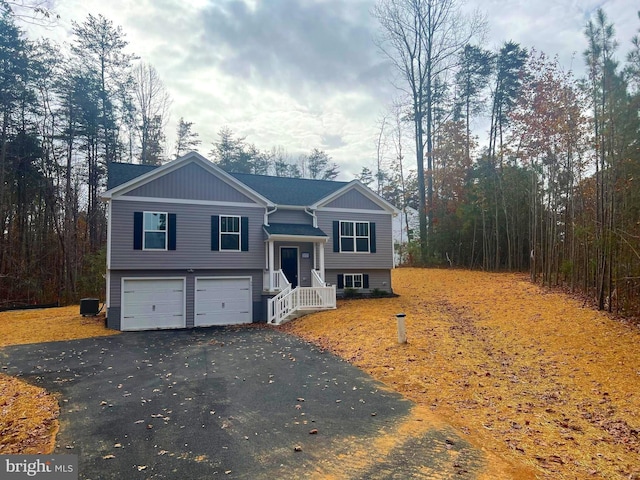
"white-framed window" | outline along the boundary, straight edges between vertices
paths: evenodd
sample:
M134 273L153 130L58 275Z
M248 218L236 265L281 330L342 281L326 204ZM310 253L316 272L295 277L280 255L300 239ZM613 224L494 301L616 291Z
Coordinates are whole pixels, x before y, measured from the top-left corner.
M356 289L363 288L363 274L357 273L359 274L344 274L344 288L352 288Z
M220 250L233 251L241 251L241 216L220 216Z
M143 217L143 250L167 250L167 243L168 239L167 230L167 224L168 214L165 212L144 212Z
M340 221L340 251L344 252L370 253L370 222L344 221Z

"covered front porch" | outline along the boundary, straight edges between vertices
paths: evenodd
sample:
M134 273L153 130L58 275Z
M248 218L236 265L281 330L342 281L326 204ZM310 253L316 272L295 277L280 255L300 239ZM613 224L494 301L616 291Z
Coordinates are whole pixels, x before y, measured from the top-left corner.
M325 246L329 238L321 229L309 225L287 224L273 224L263 226L266 235L265 262L266 268L264 272L263 293L269 295L275 295L267 301L268 323L279 324L303 314L326 309L336 308L336 286L325 283Z

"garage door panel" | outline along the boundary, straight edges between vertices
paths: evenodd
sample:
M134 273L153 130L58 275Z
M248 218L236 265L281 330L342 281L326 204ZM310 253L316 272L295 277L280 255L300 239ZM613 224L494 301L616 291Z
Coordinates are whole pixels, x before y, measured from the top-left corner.
M142 315L176 315L181 317L182 313L176 309L178 304L180 309L182 309L182 302L178 303L161 302L147 303L130 303L127 309L127 315L131 316Z
M247 278L201 278L196 281L195 317L194 321L196 326L224 325L251 323L251 308L252 304L251 293L251 280Z
M133 317L123 317L122 322L122 330L132 331L137 330L167 329L184 328L184 315L137 315Z
M186 326L185 320L184 297L184 279L124 279L123 284L122 319L121 324L122 330L140 330L164 328L182 328Z
M184 294L183 290L164 289L160 287L153 290L140 289L136 288L130 291L124 292L124 297L130 299L137 304L162 303L174 303L182 298ZM158 296L160 292L162 292L162 296Z
M215 294L209 291L205 293L200 294L198 300L199 306L199 310L212 309L216 310L221 309L225 309L228 311L234 311L247 310L250 300L250 295L247 289L244 291L226 292L222 291Z

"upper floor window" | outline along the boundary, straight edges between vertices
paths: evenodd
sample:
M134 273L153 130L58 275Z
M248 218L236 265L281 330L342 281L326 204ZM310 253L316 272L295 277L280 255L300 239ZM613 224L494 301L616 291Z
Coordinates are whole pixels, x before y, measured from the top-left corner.
M340 221L340 252L370 252L370 222Z
M151 251L166 250L176 250L176 231L177 219L175 213L155 212L149 212L135 211L133 217L133 246L134 250L147 250Z
M249 218L245 216L219 215L211 215L211 251L228 251L232 252L249 251Z
M144 241L143 250L167 250L167 241L168 237L167 232L167 213L163 212L144 212L144 226L143 237Z
M220 216L220 250L241 251L241 225L240 216Z

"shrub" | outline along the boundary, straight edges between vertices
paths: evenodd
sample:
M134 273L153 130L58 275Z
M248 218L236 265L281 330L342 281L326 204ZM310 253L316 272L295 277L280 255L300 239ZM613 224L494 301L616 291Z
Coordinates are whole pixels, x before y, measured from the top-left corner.
M373 288L375 289L371 290L370 295L373 298L377 298L384 297L388 296L389 293L385 290L384 290L377 288Z
M353 288L345 288L343 294L344 298L358 298L362 296L362 294L357 290Z

